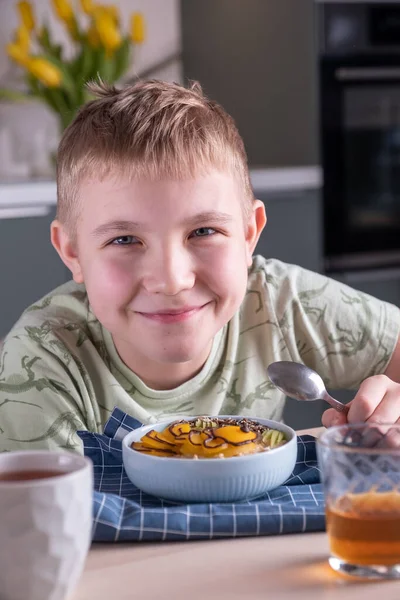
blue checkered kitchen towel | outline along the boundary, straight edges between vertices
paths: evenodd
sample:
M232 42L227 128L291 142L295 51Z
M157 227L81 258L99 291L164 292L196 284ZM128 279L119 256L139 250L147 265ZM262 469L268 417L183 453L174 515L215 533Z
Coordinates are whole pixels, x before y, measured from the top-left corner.
M77 432L84 444L84 453L94 462L94 512L93 541L146 541L207 539L229 537L269 535L324 530L325 526L323 492L319 480L314 437L306 435L298 437L298 457L294 472L284 485L254 500L232 503L182 504L163 500L144 493L130 482L123 468L122 459L121 439L131 430L142 424L119 409L115 409L105 427L104 435L83 431Z

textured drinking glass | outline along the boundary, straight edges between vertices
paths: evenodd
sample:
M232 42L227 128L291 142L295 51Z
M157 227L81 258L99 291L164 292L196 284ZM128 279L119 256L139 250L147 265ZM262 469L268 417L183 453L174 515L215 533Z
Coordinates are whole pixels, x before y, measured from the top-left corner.
M334 570L346 574L369 578L400 578L400 425L364 423L353 425L349 424L328 429L323 433L317 442L317 452L325 493L327 530L330 548L329 563Z
M80 577L91 541L93 481L92 462L84 457L65 452L37 451L23 451L0 454L0 600L64 600L69 597Z

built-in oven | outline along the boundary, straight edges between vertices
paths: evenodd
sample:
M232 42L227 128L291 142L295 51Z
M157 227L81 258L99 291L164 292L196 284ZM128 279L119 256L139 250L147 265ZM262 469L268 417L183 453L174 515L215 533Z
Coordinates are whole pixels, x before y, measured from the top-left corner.
M319 4L318 14L321 154L324 180L323 195L325 267L327 272L400 266L400 3L344 2Z

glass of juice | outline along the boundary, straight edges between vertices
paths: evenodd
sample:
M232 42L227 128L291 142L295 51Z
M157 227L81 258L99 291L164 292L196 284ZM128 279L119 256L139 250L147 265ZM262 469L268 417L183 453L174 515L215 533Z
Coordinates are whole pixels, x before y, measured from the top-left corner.
M345 574L369 578L400 578L400 425L369 423L341 425L327 429L317 441L317 451L324 489L326 508L326 523L330 549L329 563L334 570Z

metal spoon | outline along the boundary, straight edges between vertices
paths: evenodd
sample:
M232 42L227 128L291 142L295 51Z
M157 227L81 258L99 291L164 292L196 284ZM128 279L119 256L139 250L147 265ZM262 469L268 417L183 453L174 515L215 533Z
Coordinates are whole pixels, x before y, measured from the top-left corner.
M319 375L311 369L300 363L285 361L278 361L270 364L267 369L268 375L271 381L274 385L288 396L298 400L306 401L325 400L328 404L339 412L347 413L350 408L335 399L327 392L323 381Z

